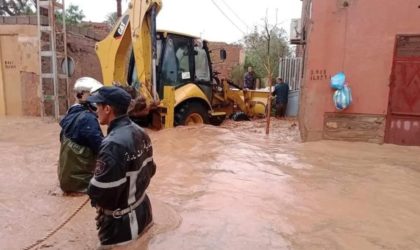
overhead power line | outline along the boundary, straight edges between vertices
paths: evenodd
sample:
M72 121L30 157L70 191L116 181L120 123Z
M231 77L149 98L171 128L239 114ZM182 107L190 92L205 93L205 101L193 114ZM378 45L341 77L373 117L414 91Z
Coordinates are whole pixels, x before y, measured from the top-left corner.
M226 15L226 14L214 0L211 0L211 1L216 7L230 22L242 33L244 34L242 35L246 35L246 32L245 32L228 17L228 15Z
M248 30L249 30L249 27L245 21L238 15L237 14L224 0L221 0L224 4L235 16L238 20L242 22L242 25L243 23Z

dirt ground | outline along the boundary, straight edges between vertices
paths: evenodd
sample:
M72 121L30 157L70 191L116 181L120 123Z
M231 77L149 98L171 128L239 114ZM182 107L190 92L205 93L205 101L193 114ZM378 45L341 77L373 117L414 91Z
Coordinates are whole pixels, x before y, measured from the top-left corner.
M420 148L345 142L327 141L300 143L297 122L273 119L270 134L265 136L265 120L242 122L227 121L221 126L180 127L158 131L148 131L151 136L158 170L147 193L152 199L155 225L142 238L121 249L408 249L420 249ZM55 122L32 118L0 118L0 249L23 249L50 233L86 201L87 197L65 197L59 192L56 173L59 145L59 127ZM94 219L95 212L88 202L65 226L35 249L96 249L97 241Z

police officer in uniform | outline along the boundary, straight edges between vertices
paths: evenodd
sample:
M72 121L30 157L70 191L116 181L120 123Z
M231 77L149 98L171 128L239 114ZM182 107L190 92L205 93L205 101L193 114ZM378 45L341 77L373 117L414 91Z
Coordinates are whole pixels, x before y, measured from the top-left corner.
M101 125L108 125L108 134L104 139L100 147L94 175L87 190L93 204L97 209L97 224L101 250L112 246L124 244L133 240L146 231L152 224L152 212L150 200L146 194L146 190L156 170L156 166L153 160L153 152L150 138L144 130L130 120L126 113L131 101L131 96L121 88L115 87L103 87L94 95L87 98L91 102L96 103L98 118Z

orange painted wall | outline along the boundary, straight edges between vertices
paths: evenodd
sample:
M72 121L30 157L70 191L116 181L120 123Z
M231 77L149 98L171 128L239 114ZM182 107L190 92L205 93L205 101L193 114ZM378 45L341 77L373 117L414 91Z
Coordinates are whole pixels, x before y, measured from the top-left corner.
M40 111L39 82L38 31L36 25L20 24L0 24L0 116L10 115L23 116L21 115L34 116L40 116ZM70 89L72 89L75 81L82 76L89 76L102 81L102 76L100 71L99 62L95 52L95 40L92 39L78 33L67 32L68 51L68 55L74 59L75 63L75 71L73 76L69 78ZM72 104L74 101L74 93L70 91L68 94ZM67 110L62 109L63 113Z
M333 91L329 86L329 77L340 71L344 71L353 94L353 103L349 109L340 112L349 113L374 114L386 115L389 95L389 81L391 73L396 34L420 34L420 2L416 0L395 1L391 0L348 0L348 7L343 7L344 0L312 0L311 17L306 26L306 37L304 82L301 97L300 121L303 129L304 139L310 140L321 139L325 112L336 112L332 99ZM305 0L303 6L309 2Z
M36 26L20 25L0 25L0 48L1 52L0 59L0 67L2 67L2 77L0 80L0 88L2 88L4 95L0 97L4 100L0 100L0 115L4 116L5 115L18 116L25 115L25 109L27 105L29 90L34 90L35 95L37 92L37 88L36 83L24 85L21 82L22 72L37 72L38 59L37 55L38 47L38 42L36 38L37 32Z

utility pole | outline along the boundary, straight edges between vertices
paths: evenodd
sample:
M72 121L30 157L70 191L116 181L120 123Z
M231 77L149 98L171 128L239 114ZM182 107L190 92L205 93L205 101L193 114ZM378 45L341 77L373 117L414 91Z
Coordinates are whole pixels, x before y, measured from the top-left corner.
M122 15L122 11L121 0L116 0L117 4L117 18L120 18Z

